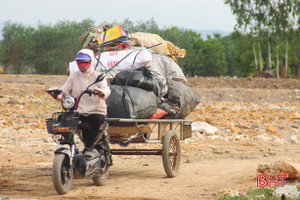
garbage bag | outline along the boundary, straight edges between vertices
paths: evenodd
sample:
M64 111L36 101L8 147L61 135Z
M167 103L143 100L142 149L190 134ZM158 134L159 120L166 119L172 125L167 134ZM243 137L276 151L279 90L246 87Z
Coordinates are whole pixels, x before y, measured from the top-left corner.
M134 39L136 43L136 45L144 47L152 47L151 49L156 53L171 57L174 61L177 61L177 57L182 58L186 55L186 51L185 49L181 49L169 41L165 40L158 35L156 34L140 32L135 32L137 33L132 33L131 35Z
M151 72L150 70L145 67L135 70L128 70L119 72L113 80L111 84L114 85L121 85L125 86L125 85L133 87L138 87L145 90L149 91L153 91L156 95L158 97L160 97L160 88L157 80Z
M175 117L181 119L185 118L188 114L192 112L200 102L200 99L197 97L192 88L185 84L181 82L175 81L173 80L171 85L168 86L167 98L169 102L175 103L179 105L179 112L175 115L167 115L166 118L173 118Z
M111 92L110 96L106 99L107 109L107 114L108 118L129 118L146 119L156 113L157 107L159 100L157 96L151 91L144 90L140 88L127 86L114 85L110 85Z
M163 96L167 93L167 81L168 79L177 81L181 81L185 83L187 83L188 82L182 70L176 62L172 59L166 56L165 56L158 54L152 53L152 59L149 64L149 70L161 80L160 84L162 97Z

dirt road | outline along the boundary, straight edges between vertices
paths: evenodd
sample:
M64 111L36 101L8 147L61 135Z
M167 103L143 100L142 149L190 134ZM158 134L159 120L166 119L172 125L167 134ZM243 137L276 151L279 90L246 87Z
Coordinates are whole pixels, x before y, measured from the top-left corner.
M194 78L189 80L202 101L196 109L187 118L196 121L207 122L220 130L214 135L204 133L194 132L192 137L181 144L183 158L179 175L174 178L167 178L164 172L160 156L113 156L114 164L111 168L109 180L106 185L100 187L94 186L91 180L87 179L74 180L72 190L68 194L58 196L53 188L51 178L51 167L53 159L53 153L57 146L52 140L51 135L46 134L44 119L49 116L58 109L59 104L46 95L44 90L50 86L63 84L65 76L46 76L24 75L16 77L15 75L0 75L0 190L0 199L216 199L220 196L227 194L229 190L237 193L249 189L256 188L256 170L259 164L268 164L273 161L286 160L300 164L300 115L300 80L251 79L215 78ZM127 148L149 148L153 145L139 144L132 144ZM116 144L111 148L120 148ZM289 184L299 184L294 181Z

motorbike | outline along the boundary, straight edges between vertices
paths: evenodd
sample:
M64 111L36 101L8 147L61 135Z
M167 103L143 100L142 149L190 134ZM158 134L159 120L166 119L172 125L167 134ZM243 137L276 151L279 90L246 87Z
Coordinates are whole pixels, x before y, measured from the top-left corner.
M100 127L99 133L92 147L91 154L85 155L84 150L80 151L78 147L75 144L76 134L82 142L82 128L87 125L79 120L79 114L76 110L82 96L87 94L90 96L96 93L89 89L94 84L103 80L104 78L104 74L98 76L96 80L90 85L76 98L70 95L66 95L60 90L47 90L48 93L52 92L57 95L62 95L62 107L66 111L62 112L55 112L51 118L46 119L47 130L50 135L51 133L53 139L59 146L55 151L55 155L52 170L52 179L54 187L58 194L65 194L71 190L73 179L91 177L95 185L100 186L105 184L109 176L109 167L112 166L112 161L109 143L109 136L107 132L108 126L108 122L105 121Z

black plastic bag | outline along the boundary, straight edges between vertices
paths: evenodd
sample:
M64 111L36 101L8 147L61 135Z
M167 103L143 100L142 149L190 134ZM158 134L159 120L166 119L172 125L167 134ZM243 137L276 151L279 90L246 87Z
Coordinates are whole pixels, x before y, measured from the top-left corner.
M115 85L110 85L111 92L110 96L106 99L107 109L107 114L108 118L129 118L146 119L156 113L157 107L159 100L155 94L151 91L144 90L136 87L125 86Z
M169 102L173 103L178 104L179 108L178 114L174 115L166 115L165 118L176 118L183 119L189 114L193 111L200 102L200 99L197 97L192 88L185 84L181 82L176 81L172 80L173 84L168 86L168 91L166 96Z
M113 80L111 84L114 85L118 85L136 87L149 91L153 91L154 92L156 96L160 97L160 87L158 82L154 75L145 67L135 70L129 70L119 72Z

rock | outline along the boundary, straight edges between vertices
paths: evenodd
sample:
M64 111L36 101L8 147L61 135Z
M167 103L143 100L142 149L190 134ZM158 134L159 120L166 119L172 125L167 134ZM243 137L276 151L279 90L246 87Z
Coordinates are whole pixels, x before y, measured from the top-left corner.
M36 152L36 154L47 154L47 152L39 150L39 151Z
M275 110L280 110L281 108L279 106L270 104L268 107L269 108Z
M298 139L296 135L292 135L289 141L290 141L291 144L295 144L298 143Z
M270 124L266 130L267 132L276 133L277 132L277 128L275 126L271 125Z
M213 135L214 134L215 134L220 131L219 130L219 129L205 122L194 122L190 125L192 125L192 131L197 131Z
M294 118L300 120L300 113L295 113Z
M259 135L255 137L255 139L265 141L270 141L271 139L271 138L264 135Z
M230 129L231 133L238 133L240 131L239 128L235 127L236 126L231 126Z
M260 198L265 198L265 195L263 194L259 194L261 195L255 195L255 197Z
M267 174L265 175L270 175L273 177L277 174L286 174L289 176L285 179L290 179L299 178L300 176L300 167L298 164L286 161L274 161L276 162L272 162L268 165L264 165L260 164L258 167L257 171L260 173Z
M299 197L299 195L296 185L285 185L284 187L280 187L276 188L276 189L273 193L274 196L277 197L281 197L283 194L286 198L287 197L295 199Z
M224 189L226 190L222 190L218 192L220 194L231 197L238 196L239 196L239 192L236 190L228 189Z
M17 104L17 100L16 102L15 98L10 97L8 102L6 103L9 104L13 104L11 105Z
M33 113L29 113L26 115L30 118L37 118L37 115Z
M210 135L212 136L208 136L207 139L215 140L220 138L220 136L216 135Z
M190 144L196 141L194 139L186 138L184 141L185 144Z
M196 139L200 139L204 137L203 134L199 133L201 132L196 131L192 134L192 138Z
M283 144L285 142L284 139L281 139L275 136L272 137L272 142L274 143Z
M208 124L214 125L213 120L214 119L209 118L205 118L205 122L210 123Z
M252 125L251 124L250 129L256 129L260 127L256 125Z
M25 118L25 114L21 113L17 116L20 118Z

